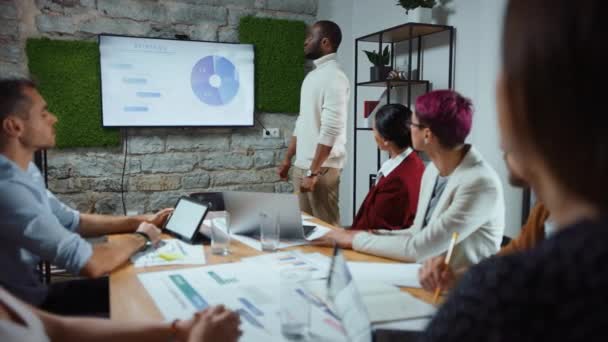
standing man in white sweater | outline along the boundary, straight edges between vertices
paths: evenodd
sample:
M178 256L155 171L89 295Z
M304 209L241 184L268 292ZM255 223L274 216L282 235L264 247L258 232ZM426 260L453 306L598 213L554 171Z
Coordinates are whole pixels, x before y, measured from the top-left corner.
M347 109L350 89L348 79L336 60L336 53L342 38L340 27L332 21L317 21L310 29L304 43L305 57L313 61L315 67L304 79L301 90L300 111L286 156L279 169L279 176L283 179L287 179L293 156L296 156L293 174L293 183L295 190L299 195L300 209L331 224L339 225L339 192L340 174L345 162L346 127Z

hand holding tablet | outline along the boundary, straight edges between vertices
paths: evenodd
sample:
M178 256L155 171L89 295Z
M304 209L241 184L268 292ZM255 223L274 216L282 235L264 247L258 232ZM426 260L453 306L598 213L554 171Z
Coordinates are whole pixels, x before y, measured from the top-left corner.
M183 196L176 203L175 209L171 215L167 220L163 228L164 228L166 232L189 243L193 243L200 226L204 219L209 209L208 206L187 196Z

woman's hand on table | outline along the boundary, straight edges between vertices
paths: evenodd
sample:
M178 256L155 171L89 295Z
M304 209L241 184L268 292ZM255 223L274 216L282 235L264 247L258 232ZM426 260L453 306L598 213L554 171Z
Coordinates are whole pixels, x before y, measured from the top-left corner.
M341 248L346 249L352 249L352 245L355 235L361 231L353 230L337 229L333 229L321 237L317 239L312 241L312 244L318 246L326 246L333 247L334 244Z

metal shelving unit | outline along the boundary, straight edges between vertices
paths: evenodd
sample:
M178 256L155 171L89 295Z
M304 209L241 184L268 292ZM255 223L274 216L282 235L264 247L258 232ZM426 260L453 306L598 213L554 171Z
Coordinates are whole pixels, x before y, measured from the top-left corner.
M354 124L354 166L353 175L354 179L353 190L353 218L357 209L357 131L371 131L371 128L359 127L358 122L359 117L358 106L358 87L381 87L387 89L387 103L390 103L390 89L397 87L404 87L407 92L407 105L411 108L412 100L412 87L424 86L427 93L431 88L431 81L423 79L421 72L421 63L423 51L422 44L424 37L448 31L449 37L448 78L448 88L453 89L454 34L456 29L452 26L416 23L407 23L359 37L355 39L355 68L354 113L355 117ZM382 51L383 44L390 44L391 61L389 66L393 69L396 63L395 44L402 43L408 44L407 60L408 64L407 72L408 80L360 81L358 73L359 62L358 58L360 43L378 43L378 51ZM416 44L417 56L416 61L420 80L412 80L412 62L414 43ZM381 157L380 150L377 150L377 169L380 169Z

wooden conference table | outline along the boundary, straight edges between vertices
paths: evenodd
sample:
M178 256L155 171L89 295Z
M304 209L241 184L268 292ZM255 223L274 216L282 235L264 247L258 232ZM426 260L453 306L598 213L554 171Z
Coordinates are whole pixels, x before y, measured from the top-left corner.
M163 317L151 298L137 277L137 273L161 271L184 268L201 267L205 265L165 266L135 268L132 264L128 263L110 274L110 316L112 320L129 321L136 321L149 320L162 321ZM231 254L227 256L217 256L211 254L211 248L205 248L205 254L208 265L236 262L242 258L264 254L250 247L232 239L231 244ZM344 254L347 260L353 261L376 262L396 262L392 260L360 253L350 250L345 250ZM308 253L317 252L328 256L332 255L332 248L313 246L296 246L284 250L298 250ZM426 302L432 303L433 294L418 288L403 288L401 289ZM316 218L308 220L332 228L332 226ZM124 235L112 235L109 240L124 239Z

